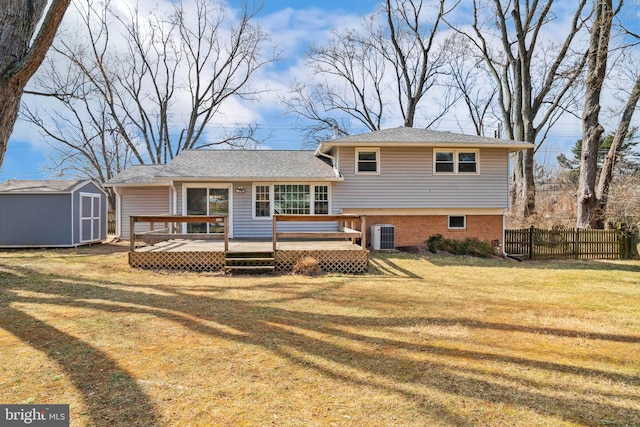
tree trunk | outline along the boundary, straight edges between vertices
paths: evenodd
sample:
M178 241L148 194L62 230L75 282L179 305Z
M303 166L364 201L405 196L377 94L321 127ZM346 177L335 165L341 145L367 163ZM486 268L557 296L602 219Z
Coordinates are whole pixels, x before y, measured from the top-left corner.
M0 78L0 162L0 166L2 165L7 147L7 144L15 123L19 109L22 92L22 88L18 87L14 82L2 80Z
M0 164L1 168L6 152L9 138L12 132L18 113L22 92L28 81L38 68L44 59L70 1L71 0L52 0L38 30L38 25L47 6L47 0L36 0L28 1L10 0L4 1L0 9Z
M624 109L613 140L605 160L600 176L597 192L597 205L595 221L596 228L604 228L604 218L608 202L609 190L618 153L620 147L627 136L633 114L640 99L640 75L638 75Z
M594 22L591 29L586 82L585 107L583 113L583 137L578 191L577 196L577 228L592 228L596 226L598 202L595 188L597 173L597 153L600 138L605 130L599 122L600 102L600 96L607 68L608 49L613 16L612 0L597 0Z

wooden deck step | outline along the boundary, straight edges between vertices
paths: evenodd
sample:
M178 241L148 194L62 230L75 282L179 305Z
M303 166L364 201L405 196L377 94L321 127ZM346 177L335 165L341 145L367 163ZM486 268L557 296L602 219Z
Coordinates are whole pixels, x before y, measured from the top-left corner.
M266 266L225 266L226 271L227 270L246 271L261 270L275 270L275 266L271 265L272 266L268 266L264 265Z
M227 262L231 261L235 262L236 261L275 261L275 258L271 257L224 257Z
M264 252L242 252L234 251L225 253L225 264L224 271L228 272L232 271L237 272L254 272L275 271L275 256L272 251Z

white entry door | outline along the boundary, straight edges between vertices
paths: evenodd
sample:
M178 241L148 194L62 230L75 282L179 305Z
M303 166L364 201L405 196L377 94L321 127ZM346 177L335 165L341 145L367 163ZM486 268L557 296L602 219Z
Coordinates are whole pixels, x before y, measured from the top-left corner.
M101 194L80 193L80 242L88 242L100 240L101 208Z

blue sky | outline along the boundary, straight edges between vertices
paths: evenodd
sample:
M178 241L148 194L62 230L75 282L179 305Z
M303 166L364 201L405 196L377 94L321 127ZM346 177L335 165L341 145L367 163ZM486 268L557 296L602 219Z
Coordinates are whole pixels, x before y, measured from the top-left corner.
M373 11L379 3L377 0L265 0L265 4L259 16L260 23L271 32L283 51L281 61L263 72L261 76L274 91L283 90L288 78L304 78L302 63L302 54L309 43L321 42L335 26L353 26L359 23L360 17ZM23 121L19 120L16 124L0 173L0 181L11 179L33 179L56 178L46 167L49 148L35 130L31 128ZM264 143L265 148L278 149L302 149L302 143L299 133L293 130L292 118L284 115L273 99L263 99L259 103L246 107L248 110L238 114L248 115L264 132L272 136ZM548 144L549 152L547 156L553 159L561 152L565 151L570 143L580 137L581 127L579 120L568 119L555 130L557 147L552 141ZM453 119L441 121L436 129L460 132L460 122ZM638 15L637 4L632 0L632 15ZM39 102L33 97L25 97L24 102ZM240 1L229 0L231 7L240 5ZM575 0L563 0L572 4ZM389 123L389 125L398 125L402 123Z
M327 34L336 23L347 24L351 21L355 22L362 16L372 11L379 2L372 0L266 0L263 8L258 16L262 25L277 28L278 33L282 33L279 42L284 50L280 62L274 66L273 73L282 73L286 68L299 62L301 54L309 43L313 43L322 34ZM46 168L49 149L37 132L22 120L18 120L8 146L4 162L0 170L0 182L10 179L36 179L59 178ZM270 114L260 111L257 117L258 126L271 136L265 144L265 148L282 149L301 149L302 145L296 132L291 131L291 119L282 116L281 112ZM23 102L39 102L33 97L24 96ZM242 2L235 0L230 0L229 5L237 7Z

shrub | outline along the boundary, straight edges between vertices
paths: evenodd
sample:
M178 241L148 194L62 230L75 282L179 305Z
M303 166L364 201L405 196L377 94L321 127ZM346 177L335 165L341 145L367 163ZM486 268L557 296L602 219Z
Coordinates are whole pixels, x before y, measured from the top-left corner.
M487 242L482 241L476 238L467 238L463 241L452 239L445 239L440 233L432 236L427 240L426 245L428 250L433 253L441 251L457 255L469 255L481 257L486 257L494 253L494 248Z
M317 260L312 257L307 256L299 259L296 263L293 268L293 272L294 274L310 276L314 276L322 274L322 270Z

